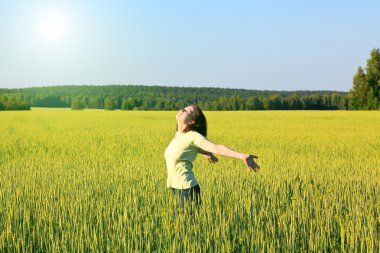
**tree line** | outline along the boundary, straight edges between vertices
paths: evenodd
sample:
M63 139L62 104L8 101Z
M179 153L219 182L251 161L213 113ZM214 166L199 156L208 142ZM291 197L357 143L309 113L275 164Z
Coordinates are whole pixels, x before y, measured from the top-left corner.
M275 94L266 98L253 96L246 98L239 96L222 96L217 99L210 100L194 99L166 99L162 98L152 99L147 99L124 97L107 96L103 99L99 97L86 97L80 96L73 99L71 105L71 109L76 109L93 108L111 110L117 109L126 110L177 110L193 103L198 104L203 110L222 110L226 111L235 110L344 110L348 109L349 103L348 96L334 93L332 94L314 95L306 96L292 95L285 98Z
M349 109L349 101L348 94L343 92L321 91L267 91L236 89L180 87L141 86L127 85L114 85L110 86L59 86L39 87L20 89L0 89L0 93L3 98L8 101L18 101L21 106L17 109L30 109L30 107L56 107L66 108L70 107L75 110L86 109L101 109L112 110L116 109L127 110L177 110L189 104L195 103L205 110L345 110ZM2 109L9 110L17 107L11 107L7 106Z

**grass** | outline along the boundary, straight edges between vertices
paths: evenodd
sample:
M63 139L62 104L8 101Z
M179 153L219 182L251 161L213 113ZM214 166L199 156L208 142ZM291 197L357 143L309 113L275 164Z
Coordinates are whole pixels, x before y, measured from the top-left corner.
M166 186L166 168L163 153L175 132L175 112L143 111L112 111L94 110L72 111L68 109L35 109L24 112L0 112L0 251L19 252L79 252L123 251L128 252L208 252L212 251L225 252L309 251L316 252L347 251L380 252L380 240L380 112L334 111L266 111L240 112L205 112L209 125L209 139L237 150L258 155L258 162L262 168L259 173L249 173L241 161L221 157L218 164L208 164L200 155L194 164L194 170L201 187L203 206L195 218L173 215L174 200Z

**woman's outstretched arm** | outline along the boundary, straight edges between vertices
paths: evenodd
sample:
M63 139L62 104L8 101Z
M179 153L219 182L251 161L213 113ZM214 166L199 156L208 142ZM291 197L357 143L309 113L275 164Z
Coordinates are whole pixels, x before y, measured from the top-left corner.
M199 148L202 150L216 154L228 157L235 158L243 160L248 168L256 172L261 168L255 163L254 158L258 158L257 156L248 154L241 153L237 151L231 149L225 146L221 145L215 144L206 139L204 139L201 143Z
M211 163L215 163L218 162L218 158L212 153L204 150L200 148L198 148L198 153L203 154L206 160L207 160Z

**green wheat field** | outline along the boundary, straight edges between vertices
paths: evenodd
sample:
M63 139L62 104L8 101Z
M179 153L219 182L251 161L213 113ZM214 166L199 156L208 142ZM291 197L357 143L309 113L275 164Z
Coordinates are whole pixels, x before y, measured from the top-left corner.
M174 199L166 185L166 168L163 153L175 133L175 112L147 111L121 111L53 109L34 108L30 111L0 112L0 252L285 252L380 252L380 111L289 111L205 112L208 122L210 140L243 152L260 156L257 161L261 168L259 173L249 172L242 161L221 157L217 164L209 164L200 154L194 164L194 170L200 185L203 204L198 213L192 215L176 213Z

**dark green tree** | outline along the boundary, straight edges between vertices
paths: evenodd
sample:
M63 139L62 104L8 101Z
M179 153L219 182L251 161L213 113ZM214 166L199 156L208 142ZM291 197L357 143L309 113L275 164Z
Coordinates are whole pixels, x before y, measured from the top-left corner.
M73 98L71 104L71 109L74 110L79 110L84 109L84 106L80 98Z
M104 102L102 97L100 96L91 96L89 99L89 101L88 108L99 109L103 109L104 107Z
M367 61L366 71L365 73L361 67L358 68L357 72L353 78L353 84L352 88L349 93L350 103L350 109L361 110L374 110L379 109L380 91L380 53L379 49L373 49L371 52L370 57Z
M350 105L351 109L358 109L360 110L367 109L367 99L369 88L366 80L366 76L362 68L360 67L359 67L353 79L353 86L351 90L350 91Z
M289 102L287 102L288 106L288 109L293 110L298 110L302 109L302 104L300 100L300 96L296 94L293 94L288 97L285 99Z
M4 110L5 107L2 100L2 96L0 96L0 110Z
M380 84L380 50L378 49L374 49L371 51L370 58L367 62L366 71L366 78L368 86L373 89L373 94L374 98L373 99L379 98ZM367 102L371 103L371 100Z
M258 110L262 109L259 104L259 99L256 97L252 96L248 98L246 102L246 109L249 110Z
M107 96L104 101L104 109L109 110L115 110L116 108L116 100L114 96Z
M272 95L269 97L269 101L267 101L268 105L267 106L269 110L278 110L282 108L281 99L282 98L278 95Z
M121 110L128 110L128 102L126 98L125 97L122 101L121 108Z

